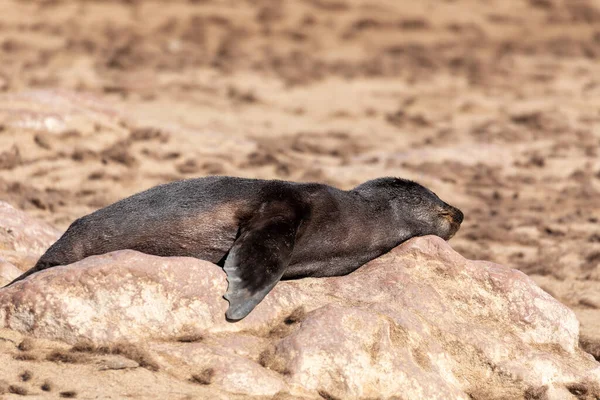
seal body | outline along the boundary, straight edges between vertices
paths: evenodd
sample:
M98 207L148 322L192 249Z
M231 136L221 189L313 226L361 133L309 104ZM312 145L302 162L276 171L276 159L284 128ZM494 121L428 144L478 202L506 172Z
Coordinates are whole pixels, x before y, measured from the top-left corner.
M411 237L432 234L448 239L457 231L463 218L461 211L445 203L428 189L414 182L397 178L381 178L367 182L348 191L321 184L247 179L230 177L208 177L175 182L155 187L122 200L74 221L61 238L48 249L35 266L11 283L18 281L35 272L55 266L71 264L86 257L123 249L129 249L160 256L189 256L217 263L225 269L229 284L225 298L231 303L226 315L231 320L238 320L246 316L281 279L345 275Z

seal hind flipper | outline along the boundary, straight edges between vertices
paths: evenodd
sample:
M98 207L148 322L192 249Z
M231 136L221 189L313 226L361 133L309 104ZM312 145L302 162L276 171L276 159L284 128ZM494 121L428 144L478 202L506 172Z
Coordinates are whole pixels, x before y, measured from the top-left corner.
M58 258L52 259L52 249L51 247L38 261L35 266L25 272L3 287L2 288L8 287L19 281L20 281L33 274L40 271L60 265L66 265L79 260L75 259L71 261L67 258L62 259Z
M3 287L4 288L8 287L21 280L37 272L60 265L67 265L79 261L85 257L84 243L82 234L87 228L81 218L74 221L67 230L55 243L50 246L33 267Z
M293 209L279 206L272 207L263 205L263 211L254 216L248 223L242 226L239 236L233 245L225 262L224 267L229 284L224 298L229 301L229 307L226 313L227 320L236 321L246 317L262 299L266 296L282 277L290 261L297 231L300 225L301 219L299 213L295 213Z

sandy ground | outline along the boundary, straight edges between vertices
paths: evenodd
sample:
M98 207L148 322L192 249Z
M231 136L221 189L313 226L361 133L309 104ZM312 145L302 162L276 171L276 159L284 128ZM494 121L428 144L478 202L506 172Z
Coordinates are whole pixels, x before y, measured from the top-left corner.
M392 175L415 179L433 189L444 200L462 209L467 217L452 245L467 258L491 260L521 269L578 313L586 346L600 354L600 36L600 0L522 0L370 1L353 0L171 1L19 1L3 0L0 32L0 198L63 229L77 217L153 185L179 179L213 174L323 182L347 188L374 177Z

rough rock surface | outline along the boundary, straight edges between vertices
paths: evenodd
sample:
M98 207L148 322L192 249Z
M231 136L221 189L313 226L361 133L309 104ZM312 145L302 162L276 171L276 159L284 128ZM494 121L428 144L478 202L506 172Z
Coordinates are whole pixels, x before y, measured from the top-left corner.
M573 310L580 321L586 321L586 324L581 326L580 333L580 344L583 349L594 356L596 360L600 361L600 282L597 278L600 269L592 272L597 276L592 276L587 280L574 279L571 277L559 280L551 276L533 275L532 278L539 286Z
M499 398L569 398L573 396L600 396L600 364L578 347L579 324L573 312L546 293L522 272L487 262L465 260L440 238L429 236L411 240L347 276L281 282L247 318L233 325L223 319L228 304L222 297L227 285L224 272L214 264L189 258L160 258L128 250L92 257L74 264L43 271L0 292L0 326L41 337L74 343L84 340L99 344L127 341L140 342L166 371L186 379L191 371L197 371L196 380L231 393L264 396L285 393L315 397L352 399L367 398L490 399Z
M52 243L56 241L60 235L59 231L50 225L39 220L29 216L24 212L13 207L6 202L0 201L0 255L4 260L0 260L0 265L12 264L17 267L20 271L24 271L32 267L38 259ZM5 267L0 267L0 285L4 285L5 273Z
M1 257L0 258L0 287L12 281L22 273L21 270Z

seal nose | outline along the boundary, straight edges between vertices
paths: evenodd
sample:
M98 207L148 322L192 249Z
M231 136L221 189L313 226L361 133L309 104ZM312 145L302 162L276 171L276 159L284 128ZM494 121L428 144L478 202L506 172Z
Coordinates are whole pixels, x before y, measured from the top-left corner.
M455 208L455 211L453 215L453 219L456 223L461 224L464 218L464 214L459 209Z

